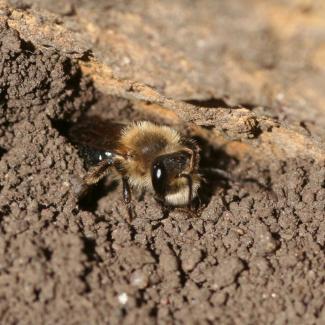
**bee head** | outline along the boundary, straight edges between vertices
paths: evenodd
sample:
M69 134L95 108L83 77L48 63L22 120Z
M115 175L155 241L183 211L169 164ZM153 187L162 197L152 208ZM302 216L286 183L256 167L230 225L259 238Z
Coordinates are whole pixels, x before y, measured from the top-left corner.
M172 194L176 194L180 192L187 196L183 193L191 191L188 187L192 187L191 174L189 173L194 171L190 171L191 153L182 150L173 153L161 155L159 156L153 161L151 169L151 177L153 188L158 198L164 201ZM183 202L168 202L172 205L180 205L187 204L189 196L188 196L181 201ZM184 177L185 174L188 177Z

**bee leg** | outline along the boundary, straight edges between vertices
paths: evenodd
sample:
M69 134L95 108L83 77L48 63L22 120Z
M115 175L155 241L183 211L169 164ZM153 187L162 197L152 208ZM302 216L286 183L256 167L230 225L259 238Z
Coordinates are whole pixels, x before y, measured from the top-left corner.
M162 214L163 214L163 218L167 218L169 216L170 212L172 209L170 206L163 204L161 204Z
M79 200L83 198L88 192L91 184L92 185L98 183L101 179L107 175L110 165L105 161L103 161L98 164L97 165L92 167L83 178L78 177L80 176L72 175L70 178L70 182L72 186L74 193Z
M123 199L128 211L129 221L132 221L134 216L134 213L132 203L131 204L132 199L131 195L131 191L128 180L126 177L122 177L123 189Z
M191 210L187 207L176 207L175 210L187 216L188 217L192 218L196 218L199 217L199 214L197 210L192 210L191 208Z
M229 173L226 171L218 168L214 168L210 167L212 168L202 168L201 171L212 174L215 174L222 178L227 180L230 181L235 181L233 182L239 181Z
M198 194L197 200L198 199L196 208L196 212L200 215L205 208L206 208L207 204L202 202L202 199L200 195Z
M193 193L193 186L192 177L188 174L181 174L180 177L185 177L188 183L189 192L188 193L188 200L187 209L190 211L192 211L192 207Z
M160 205L163 216L163 218L167 218L168 217L170 212L173 208L171 206L167 205L166 204L165 199L164 197L156 196L155 197L156 202Z
M198 168L199 161L200 159L200 154L199 156L200 149L198 145L194 142L190 140L185 142L186 146L189 148L185 149L191 156L189 170L189 172L192 172L193 170Z
M95 166L91 167L83 179L83 182L87 185L92 185L98 183L101 179L107 175L110 166L111 166L109 162L107 160L103 160Z

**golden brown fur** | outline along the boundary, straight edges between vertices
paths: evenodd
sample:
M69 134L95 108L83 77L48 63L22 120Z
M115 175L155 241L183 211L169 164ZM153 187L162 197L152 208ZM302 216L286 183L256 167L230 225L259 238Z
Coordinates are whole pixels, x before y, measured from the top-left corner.
M200 183L201 178L198 172L198 148L191 140L185 139L175 130L167 126L162 126L146 121L137 122L120 129L121 131L115 134L115 139L111 139L113 135L106 131L106 133L111 135L106 139L103 135L100 139L96 140L97 150L105 150L100 152L99 159L100 161L96 166L91 168L84 179L86 184L92 184L97 182L109 172L109 171L116 175L120 175L123 181L123 193L125 202L130 200L129 187L141 190L147 190L155 194L156 198L164 204L174 206L180 206L189 205L196 196ZM103 134L104 125L101 122L98 127L93 130L93 133L99 131ZM119 130L119 126L114 123L114 129ZM109 148L104 145L102 145L109 142ZM83 130L80 126L78 130ZM89 142L85 142L87 146Z
M149 190L153 192L151 181L150 168L153 161L157 156L175 152L184 149L181 136L177 131L169 127L156 125L145 120L144 122L134 123L122 131L120 142L121 147L126 149L128 159L122 164L127 172L131 186L136 188ZM188 204L188 184L184 178L174 180L170 185L170 193L166 197L166 203L174 206ZM200 177L195 170L195 176L193 179L193 188L192 192L193 198L196 197L200 182Z

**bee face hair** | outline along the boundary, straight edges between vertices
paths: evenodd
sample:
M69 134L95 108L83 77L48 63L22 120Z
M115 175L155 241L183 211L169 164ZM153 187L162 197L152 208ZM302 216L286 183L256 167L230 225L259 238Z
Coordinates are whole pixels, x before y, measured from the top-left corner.
M190 159L190 153L183 151L180 151L172 153L158 156L152 163L151 176L153 187L155 191L158 196L163 197L169 189L171 183L183 173L186 169L189 163ZM179 184L175 183L174 189L175 188L179 187L175 185Z
M178 132L166 126L159 126L144 120L143 122L134 123L123 130L120 142L121 148L127 152L127 158L124 163L124 166L128 173L131 186L141 189L141 188L152 189L151 170L153 162L157 156L166 154L180 150L182 148L181 144L181 138Z
M149 122L140 122L132 125L125 129L121 138L121 142L122 146L126 147L129 157L125 163L126 170L128 170L129 180L132 187L148 189L156 194L156 198L160 201L173 206L184 205L189 204L192 199L196 196L200 181L197 171L198 161L192 162L196 152L185 144L179 133L173 129L166 126L159 126Z

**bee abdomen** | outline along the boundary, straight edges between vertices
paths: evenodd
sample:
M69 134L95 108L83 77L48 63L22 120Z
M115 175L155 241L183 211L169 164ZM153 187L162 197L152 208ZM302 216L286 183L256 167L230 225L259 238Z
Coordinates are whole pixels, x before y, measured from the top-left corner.
M102 161L105 160L107 161L109 165L112 165L114 161L113 160L115 154L110 151L97 150L86 146L79 146L79 151L81 156L84 158L87 165L93 165L97 164Z

